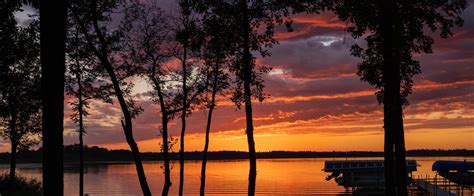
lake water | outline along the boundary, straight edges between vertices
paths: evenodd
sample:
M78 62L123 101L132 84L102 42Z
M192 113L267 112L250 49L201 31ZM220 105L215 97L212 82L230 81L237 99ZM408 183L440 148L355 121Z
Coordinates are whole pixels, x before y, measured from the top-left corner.
M256 189L256 194L282 195L287 194L319 194L334 195L345 191L343 187L339 187L333 180L326 182L325 178L328 174L321 170L326 160L345 160L345 158L309 158L307 159L259 159L257 165L258 171ZM141 195L134 164L130 163L104 163L87 165L85 172L85 193L92 195ZM244 160L230 160L228 161L209 161L207 167L206 194L211 195L247 194L248 162ZM185 179L184 194L189 195L199 194L201 161L186 161L185 166ZM163 178L162 162L145 162L144 167L149 184L154 195L162 194ZM413 175L435 175L431 170L432 163L436 160L463 160L474 161L474 157L409 157L408 160L416 160L420 166ZM75 165L67 165L65 169L65 195L77 195L79 177ZM17 170L20 175L30 178L41 180L41 164L19 164ZM179 181L179 162L173 162L171 195L177 194ZM8 165L0 165L0 173L8 173ZM379 158L350 158L351 160L374 159L383 159Z

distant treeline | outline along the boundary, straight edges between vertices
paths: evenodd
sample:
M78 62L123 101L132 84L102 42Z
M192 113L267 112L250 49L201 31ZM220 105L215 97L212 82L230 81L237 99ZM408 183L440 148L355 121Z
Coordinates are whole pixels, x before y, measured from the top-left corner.
M339 151L325 152L303 151L272 151L270 152L258 152L257 157L261 159L270 158L328 158L361 157L383 157L383 152L367 151L355 151L343 152ZM86 162L127 161L133 161L132 153L128 150L111 150L100 147L95 146L91 147L86 147L84 153ZM420 149L418 150L411 150L407 151L407 156L416 157L456 156L474 156L474 150L459 149L447 150ZM248 159L248 153L240 151L219 151L217 152L209 152L208 159L213 160L221 160L244 159ZM42 148L36 150L22 151L18 153L18 162L23 163L41 163ZM70 145L64 147L64 161L69 163L74 162L78 162L78 145ZM158 161L163 159L162 153L152 152L146 152L141 154L144 161ZM202 152L194 151L196 152L186 152L185 158L188 160L202 160ZM0 163L9 163L10 153L0 153ZM178 153L171 153L171 159L176 160L180 159Z

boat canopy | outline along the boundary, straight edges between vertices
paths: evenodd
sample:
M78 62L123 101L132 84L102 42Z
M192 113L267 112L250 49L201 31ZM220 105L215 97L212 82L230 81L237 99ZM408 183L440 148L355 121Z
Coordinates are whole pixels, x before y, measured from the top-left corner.
M349 170L373 169L380 169L384 168L384 161L382 160L339 160L335 161L325 161L325 165L323 170L326 172L331 172ZM406 161L407 165L407 172L416 171L417 164L415 160L408 160Z
M464 171L474 170L474 162L460 161L448 161L438 160L440 161L435 161L432 166L432 171L447 171L451 170Z

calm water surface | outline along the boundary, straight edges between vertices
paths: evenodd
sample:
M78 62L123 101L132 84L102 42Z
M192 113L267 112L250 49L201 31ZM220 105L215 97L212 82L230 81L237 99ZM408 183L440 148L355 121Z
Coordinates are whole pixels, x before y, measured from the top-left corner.
M325 177L329 175L321 170L326 160L345 160L345 158L310 158L308 159L260 159L257 164L258 172L257 177L256 194L282 195L287 194L327 194L332 195L345 192L344 188L337 186L334 180L326 181ZM87 165L85 172L85 192L92 196L97 195L140 195L140 190L134 164L128 163L113 164L109 163ZM230 161L209 161L207 165L207 175L206 192L209 195L247 194L248 162L245 160L232 160ZM201 161L187 161L185 165L185 195L192 195L199 194ZM149 184L154 195L161 194L163 183L163 175L162 162L145 162L144 166ZM414 175L435 175L431 170L432 163L436 160L467 160L474 161L474 157L410 157L407 159L416 160L420 165ZM75 165L68 165L65 169L65 195L77 195L79 177ZM33 179L41 180L41 164L18 164L18 174ZM178 194L179 167L178 162L173 162L172 177L173 184L170 191L171 195ZM8 165L0 165L0 173L8 172ZM383 159L381 158L349 158L353 159Z

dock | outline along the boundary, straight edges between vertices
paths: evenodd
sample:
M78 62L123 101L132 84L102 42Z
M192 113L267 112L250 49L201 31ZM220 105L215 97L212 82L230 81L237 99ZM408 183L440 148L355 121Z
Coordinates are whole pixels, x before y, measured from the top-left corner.
M418 175L413 177L411 181L411 185L409 186L410 194L408 195L423 195L444 196L474 196L474 191L473 186L460 185L450 181L442 176L436 175L434 177Z
M428 181L426 181L422 179L414 179L413 182L413 184L419 187L431 195L442 196L444 196L457 195L446 190L440 189L440 187L435 185Z

